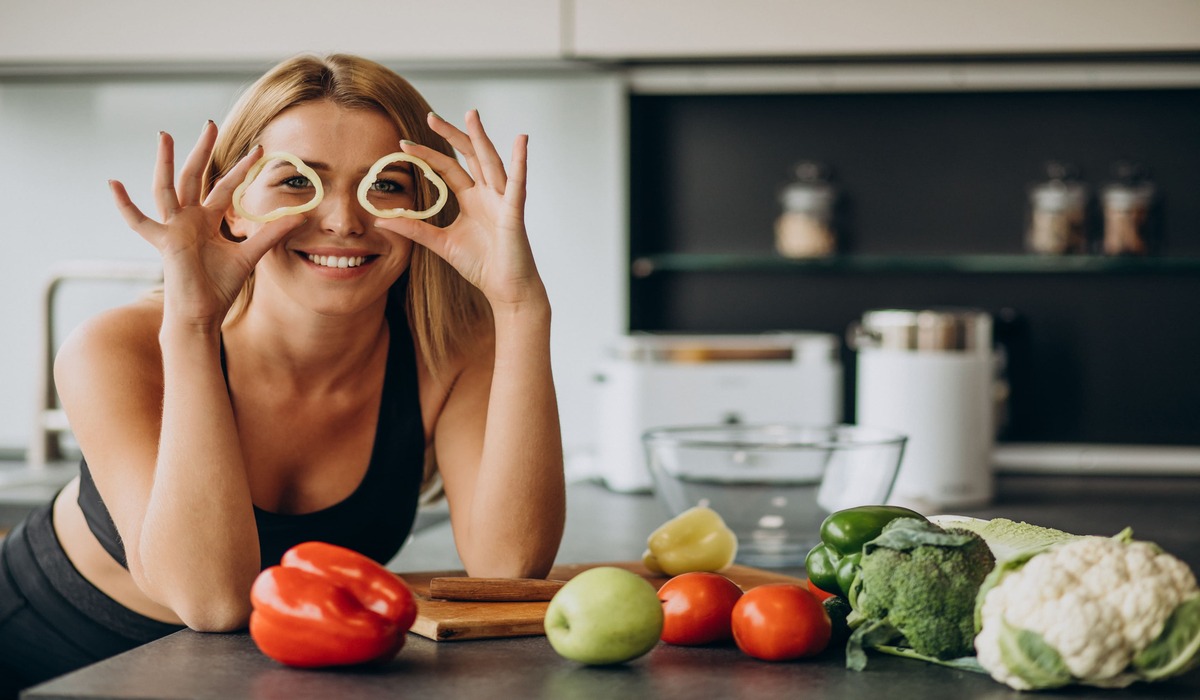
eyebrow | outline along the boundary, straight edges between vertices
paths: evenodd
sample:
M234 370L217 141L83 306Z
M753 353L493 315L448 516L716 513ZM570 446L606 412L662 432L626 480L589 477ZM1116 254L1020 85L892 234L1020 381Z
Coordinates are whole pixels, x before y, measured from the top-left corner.
M408 175L413 175L414 170L410 164L403 162L393 162L384 167L380 173L398 173ZM301 159L307 166L318 172L324 172L330 170L330 166L323 162ZM286 167L296 167L289 162L281 159L276 159L268 167L269 170L275 170ZM365 175L369 168L361 170L361 174Z

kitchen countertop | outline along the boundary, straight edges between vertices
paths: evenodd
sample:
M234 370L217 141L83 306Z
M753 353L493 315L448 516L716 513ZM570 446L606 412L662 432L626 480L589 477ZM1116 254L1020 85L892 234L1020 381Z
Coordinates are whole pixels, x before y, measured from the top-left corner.
M184 631L26 691L25 698L285 698L289 700L342 697L529 697L563 699L604 697L707 698L793 698L799 692L810 698L918 697L1027 698L986 676L873 653L866 672L846 672L840 652L828 652L817 659L772 664L751 659L734 648L684 648L661 644L644 657L616 667L589 668L558 657L543 637L437 643L412 634L395 662L379 670L301 671L282 667L259 653L247 634L204 634ZM960 511L981 517L1009 517L1080 533L1111 534L1129 524L1138 538L1155 541L1200 571L1200 477L1003 476L999 479L997 497L990 507ZM569 515L559 563L626 560L639 556L646 536L667 514L651 496L613 493L594 483L577 483L568 488ZM398 571L434 570L459 567L447 522L420 531L389 566ZM1037 694L1037 698L1200 698L1200 669L1160 684L1139 684L1124 690L1075 689Z

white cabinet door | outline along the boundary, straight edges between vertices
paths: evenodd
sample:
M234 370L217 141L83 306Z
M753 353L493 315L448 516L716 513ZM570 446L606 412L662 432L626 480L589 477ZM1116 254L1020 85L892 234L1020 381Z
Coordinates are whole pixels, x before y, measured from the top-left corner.
M302 52L349 52L384 61L474 61L556 59L561 58L561 0L519 0L511 3L488 0L390 0L386 2L359 0L213 0L182 2L178 0L57 0L15 1L0 3L0 66L108 64L229 64L271 62Z
M1195 0L890 0L598 0L564 0L570 4L568 49L575 57L618 59L724 58L750 57L767 58L835 56L879 56L1167 52L1200 50L1200 3Z

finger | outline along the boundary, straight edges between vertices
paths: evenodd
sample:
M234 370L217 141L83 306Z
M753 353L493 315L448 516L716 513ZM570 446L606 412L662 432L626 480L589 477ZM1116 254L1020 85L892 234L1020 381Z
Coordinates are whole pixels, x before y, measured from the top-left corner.
M223 211L227 210L231 204L234 191L244 180L248 171L262 157L262 146L254 146L244 157L235 164L233 168L214 183L204 202L205 207L215 207Z
M178 183L178 190L180 202L185 206L199 203L202 189L204 172L208 165L217 134L216 125L210 119L202 129L200 136L179 174Z
M466 114L467 129L483 173L485 182L503 194L507 179L503 162L496 149L483 127L478 110L472 110Z
M515 139L512 150L511 163L511 172L507 178L508 187L504 194L505 200L514 208L519 211L523 211L527 194L527 161L528 135L521 134Z
M475 185L475 181L456 159L431 148L406 140L401 142L401 151L425 160L435 172L442 177L452 191L459 193L471 188Z
M114 180L109 180L109 186L119 212L128 226L153 245L159 228L159 224L146 216L132 201L125 187L121 182Z
M483 184L487 183L469 136L465 133L436 114L431 112L427 121L434 131L447 140L454 149L462 154L468 170L474 181Z
M239 244L251 265L256 264L266 253L289 235L297 230L299 225L303 220L303 214L296 214L285 216L264 225Z
M155 198L161 218L167 219L179 209L179 201L174 184L174 146L172 137L166 131L160 131L159 135L157 159L153 179L153 186Z

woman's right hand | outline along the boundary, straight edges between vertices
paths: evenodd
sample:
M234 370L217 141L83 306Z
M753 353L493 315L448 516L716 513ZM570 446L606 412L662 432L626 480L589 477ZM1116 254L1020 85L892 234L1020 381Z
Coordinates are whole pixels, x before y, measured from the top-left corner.
M165 304L164 313L173 315L173 320L217 330L256 264L293 226L296 220L288 216L266 225L242 242L230 240L221 233L221 224L232 203L233 192L262 154L260 147L255 147L222 178L216 182L202 201L203 179L217 135L217 126L211 121L206 124L176 181L173 138L165 132L160 132L153 187L161 222L147 217L132 201L122 183L114 180L109 182L118 209L130 227L158 250L163 260Z

